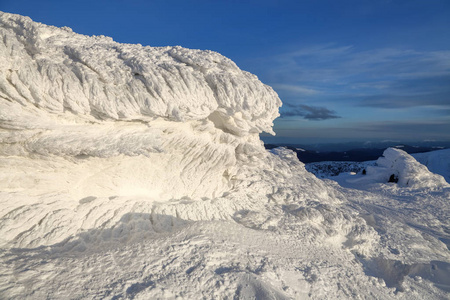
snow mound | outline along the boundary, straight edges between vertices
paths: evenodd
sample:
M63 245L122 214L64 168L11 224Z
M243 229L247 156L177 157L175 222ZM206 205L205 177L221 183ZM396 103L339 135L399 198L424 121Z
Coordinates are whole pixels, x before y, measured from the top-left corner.
M383 156L378 159L376 163L377 166L367 166L367 175L371 177L376 177L380 180L386 182L393 179L398 180L398 186L403 187L407 187L415 189L428 188L436 188L449 186L448 184L442 176L437 174L432 173L423 165L414 159L413 157L402 150L394 148L389 148L384 151Z

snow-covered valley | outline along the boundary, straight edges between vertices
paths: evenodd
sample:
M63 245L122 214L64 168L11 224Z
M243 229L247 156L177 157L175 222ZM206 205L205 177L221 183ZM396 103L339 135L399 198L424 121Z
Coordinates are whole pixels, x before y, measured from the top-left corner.
M386 299L447 299L450 292L450 187L448 180L450 155L448 151L412 156L398 149L388 149L377 162L367 163L365 176L359 173L320 178L309 172L292 151L282 148L267 151L259 137L260 132L273 133L272 126L281 102L276 93L250 73L241 70L230 60L215 52L172 47L157 48L117 43L108 37L79 35L66 28L47 26L18 15L0 13L0 214L0 299ZM398 182L388 182L392 174Z

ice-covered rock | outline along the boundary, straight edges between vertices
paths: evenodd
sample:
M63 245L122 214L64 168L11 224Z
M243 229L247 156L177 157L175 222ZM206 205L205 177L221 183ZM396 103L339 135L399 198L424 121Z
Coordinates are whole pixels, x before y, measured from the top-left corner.
M409 187L414 189L425 188L436 188L448 186L448 184L442 176L437 174L432 173L423 165L417 161L410 155L404 151L396 148L389 148L384 151L383 156L378 159L376 163L377 166L367 166L367 174L372 177L376 177L380 180L385 182L392 181L392 177L397 180L400 187Z

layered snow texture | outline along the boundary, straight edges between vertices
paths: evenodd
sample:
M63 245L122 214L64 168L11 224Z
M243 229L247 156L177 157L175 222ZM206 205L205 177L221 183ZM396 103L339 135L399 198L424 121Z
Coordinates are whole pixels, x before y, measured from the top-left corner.
M256 76L241 70L230 60L215 52L185 49L181 47L156 48L116 43L110 37L98 36L91 37L75 34L68 28L58 28L32 22L29 18L2 13L0 17L2 41L0 51L2 58L0 84L3 98L11 100L12 104L2 106L3 126L17 127L24 126L21 121L13 119L11 113L16 107L15 103L28 107L34 107L53 113L71 112L77 115L87 115L102 120L141 120L158 117L168 120L182 121L210 119L220 128L238 135L263 131L272 132L272 120L278 116L278 108L281 104L275 92L269 87L261 83ZM33 122L28 121L26 127L33 127Z
M174 47L157 48L120 44L106 37L89 37L73 33L69 28L58 28L36 23L23 16L0 13L0 256L0 299L96 299L100 298L123 299L203 298L208 299L299 299L369 298L440 299L446 296L449 284L446 280L450 261L448 250L448 187L443 185L434 187L433 194L414 194L401 186L402 199L386 183L383 197L370 191L343 188L334 182L316 178L298 161L294 152L281 148L267 152L259 138L260 131L272 132L272 124L281 103L274 91L218 53ZM422 177L410 175L422 167L402 154L388 154L386 170L406 170L417 186ZM415 215L406 214L411 208L404 197L414 202ZM385 202L398 209L394 212L383 208Z
M121 155L136 157L145 156L153 162L150 167L144 167L137 157L135 164L140 170L130 170L130 164L118 172L134 174L136 178L129 179L145 192L157 195L161 192L164 199L188 197L208 197L225 192L235 171L236 158L241 154L248 156L261 144L256 134L262 131L272 132L272 121L277 115L281 102L273 90L259 81L256 76L240 70L232 61L212 51L191 50L178 47L155 48L117 43L106 37L89 37L72 33L67 27L62 29L33 22L28 18L9 14L1 14L1 28L0 101L1 153L6 155L25 156L32 154L63 157L117 157ZM106 176L101 183L91 180L89 184L108 188L108 182L115 184L114 179ZM145 189L140 186L141 178L146 178Z

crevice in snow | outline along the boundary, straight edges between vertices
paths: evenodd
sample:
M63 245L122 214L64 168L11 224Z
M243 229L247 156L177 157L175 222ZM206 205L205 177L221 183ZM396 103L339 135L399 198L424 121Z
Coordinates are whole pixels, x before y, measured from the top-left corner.
M226 133L233 134L229 129L225 126L223 118L220 113L221 112L215 111L208 116L208 120L212 121L215 127L220 130Z

